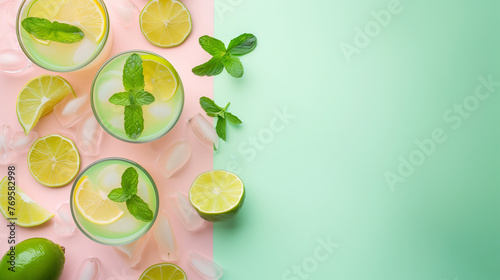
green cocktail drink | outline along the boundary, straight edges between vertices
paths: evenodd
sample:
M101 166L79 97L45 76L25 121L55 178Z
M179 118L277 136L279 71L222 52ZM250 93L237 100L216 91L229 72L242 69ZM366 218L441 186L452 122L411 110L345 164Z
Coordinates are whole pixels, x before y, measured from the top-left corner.
M59 72L69 72L96 65L102 64L111 50L112 40L108 13L103 0L24 0L20 6L16 21L16 30L19 44L28 58L39 66L48 70ZM54 34L67 27L53 26L58 23L71 25L80 29L83 37L71 43L59 41L67 39L68 33L61 33L57 36L49 36L51 32ZM42 35L51 37L51 39L40 39ZM38 20L27 23L27 18ZM57 28L57 32L53 30L49 32L53 28ZM39 28L45 28L42 32Z
M164 135L174 127L182 112L184 101L184 89L180 78L176 70L167 60L160 56L150 52L137 50L120 53L109 60L100 68L95 77L91 89L91 104L94 115L104 130L116 138L127 142L140 143L153 141ZM124 84L128 77L124 73L124 68L135 53L137 59L142 60L143 78L135 79L144 81L137 92L144 92L152 98L146 103L135 100L136 92ZM127 109L140 107L140 118L142 118L143 130L134 139L127 129ZM124 94L124 99L119 102L115 102L109 99L117 93ZM133 100L129 101L129 95Z
M108 158L94 162L81 172L75 180L71 193L70 205L74 220L80 230L91 239L99 243L110 245L123 245L135 241L146 233L152 226L156 218L159 207L159 200L158 193L155 183L147 171L135 162L121 158ZM109 196L114 190L123 188L124 181L136 186L136 194L129 196L121 202L111 200ZM130 201L132 196L136 199L144 202L151 211L148 216L144 211L135 209L138 205L137 201ZM134 173L136 179L128 180L132 178L129 173Z

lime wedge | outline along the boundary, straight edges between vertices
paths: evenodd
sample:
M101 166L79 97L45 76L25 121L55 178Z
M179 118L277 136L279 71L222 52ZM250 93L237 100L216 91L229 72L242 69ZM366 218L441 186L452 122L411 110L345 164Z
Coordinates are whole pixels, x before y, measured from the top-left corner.
M16 186L14 196L12 194L13 183L10 184L7 176L0 181L0 211L5 218L17 218L16 223L17 225L25 227L33 227L44 223L54 216L54 215L35 202L21 190L19 186ZM14 201L15 205L9 205L9 201ZM14 200L9 199L9 195L14 198Z

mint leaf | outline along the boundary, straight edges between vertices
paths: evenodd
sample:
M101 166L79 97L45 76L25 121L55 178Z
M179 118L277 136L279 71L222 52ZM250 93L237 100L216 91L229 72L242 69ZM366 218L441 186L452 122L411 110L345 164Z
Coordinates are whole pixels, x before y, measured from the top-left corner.
M125 202L128 198L129 200L129 195L126 193L125 192L123 188L115 188L117 189L113 189L108 195L108 198L113 201L118 202Z
M229 44L227 51L233 55L243 55L248 53L254 50L257 45L257 39L253 34L245 33L233 39Z
M221 41L212 37L205 35L199 38L199 43L204 50L213 56L218 57L220 57L226 53L226 49L224 43Z
M124 115L125 115L124 119L125 123L124 122L125 131L128 137L132 139L137 139L141 134L144 128L144 124L143 113L141 106L137 105L129 105L125 106Z
M137 193L138 178L138 174L136 170L132 167L128 167L122 175L121 180L121 185L123 190L125 194L129 195L136 195Z
M126 91L138 92L144 89L145 84L143 72L142 59L138 54L134 53L128 57L125 63L123 71L123 84Z
M219 116L217 120L216 129L217 134L222 140L226 141L226 119L220 116Z
M79 27L72 25L64 23L60 23L56 21L52 22L48 20L43 18L33 17L26 17L21 23L22 27L30 34L39 39L44 40L48 40L67 44L74 43L78 42L84 38L84 33Z
M215 38L205 35L199 38L199 43L203 49L213 56L209 61L193 68L192 71L195 75L202 76L214 76L220 74L225 66L229 74L234 77L239 78L243 76L244 72L243 66L240 60L236 56L244 55L254 50L257 44L257 39L253 34L245 33L233 39L226 50L223 42Z
M204 96L200 98L199 102L201 106L207 113L208 114L213 114L217 115L219 113L224 110L224 109L215 104L215 102L209 98Z
M154 102L155 100L154 96L150 93L143 90L141 91L134 93L135 103L137 105L143 106L144 105L148 105Z
M195 75L202 76L214 76L220 74L224 68L224 66L220 57L214 57L205 63L197 66L192 69L192 71Z
M204 96L200 98L200 104L203 109L207 114L209 116L213 117L217 117L217 122L215 130L218 136L225 141L226 139L226 119L230 123L234 125L238 125L242 123L242 122L239 118L227 111L228 107L229 107L230 103L229 103L223 108L217 105L214 101L207 97ZM214 148L216 151L215 147Z
M130 105L130 96L129 92L120 92L114 94L109 98L109 102L113 104L118 105L125 106Z
M126 202L127 208L131 214L137 219L147 222L151 221L153 218L153 213L149 207L149 205L140 198L137 194L138 179L138 174L135 168L129 166L122 175L121 180L121 188L117 188L112 190L108 195L109 199L116 202Z
M152 221L154 216L154 215L148 204L142 200L139 196L135 195L134 194L131 198L126 201L127 208L132 215L137 219L146 222Z
M225 118L226 118L228 122L234 125L238 125L242 123L242 122L239 118L232 114L228 112L225 113Z
M229 53L228 53L222 57L222 62L228 73L232 76L236 78L239 78L243 76L244 70L243 66L241 62L238 57L233 56Z

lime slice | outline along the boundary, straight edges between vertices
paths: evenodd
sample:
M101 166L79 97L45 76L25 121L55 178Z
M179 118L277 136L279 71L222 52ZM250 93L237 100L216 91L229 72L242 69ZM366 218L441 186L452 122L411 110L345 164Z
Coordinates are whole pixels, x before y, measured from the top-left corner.
M27 17L35 17L44 18L53 21L59 12L62 6L66 0L39 0L34 2L29 9ZM42 44L47 45L51 42L48 40L42 40L30 35L34 40Z
M104 36L106 29L105 13L103 8L97 1L93 0L82 0L77 2L79 3L76 9L75 17L75 21L80 25L83 30L85 35L91 34L94 39L94 42L99 42Z
M145 90L151 93L156 97L159 97L162 101L166 101L173 97L176 91L177 91L178 83L177 79L170 69L165 65L155 61L151 60L143 60L143 70L145 82Z
M160 263L153 265L146 269L142 274L138 280L187 280L187 277L185 273L181 268L174 264L170 263Z
M43 75L29 81L20 92L17 99L16 110L18 119L26 135L37 123L40 117L50 112L54 106L66 97L70 93L76 96L70 84L63 78L59 76L47 75Z
M44 223L55 215L51 213L32 200L29 196L24 193L19 186L15 186L15 191L14 200L9 199L12 194L14 183L10 184L7 176L0 181L0 211L5 218L17 218L16 223L17 225L25 227L33 227ZM9 201L14 201L15 205L9 205Z
M157 46L162 47L170 47L179 45L185 40L190 33L192 28L191 17L189 12L185 6L178 0L151 0L146 5L141 12L139 20L141 31L148 41Z
M231 172L220 170L214 170L203 173L196 178L189 191L190 202L201 217L208 221L213 222L228 220L236 215L243 205L245 195L244 184L238 176Z
M59 187L67 184L74 179L78 172L80 167L80 157L78 151L73 142L69 139L60 135L53 134L38 139L32 146L28 153L28 167L30 172L35 179L43 185L50 187Z
M107 197L107 194L100 190L89 180L88 176L84 176L77 182L74 193L74 201L77 208L85 218L95 224L99 224L103 225L112 223L118 220L124 215L123 211L119 209L117 205Z

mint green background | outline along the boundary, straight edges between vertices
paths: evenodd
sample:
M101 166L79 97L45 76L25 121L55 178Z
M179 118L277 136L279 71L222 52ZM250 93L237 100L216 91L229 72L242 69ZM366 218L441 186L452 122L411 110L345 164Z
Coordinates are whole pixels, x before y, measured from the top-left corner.
M454 129L455 122L446 121L442 116L474 93L480 75L500 82L500 2L493 0L400 1L403 11L392 16L391 22L347 63L339 45L343 42L353 44L356 27L364 28L373 18L371 11L385 10L391 1L373 0L286 1L270 0L215 0L215 36L226 42L243 32L252 32L258 37L259 45L254 52L241 58L246 71L242 79L232 79L226 72L215 78L215 98L217 103L231 102L230 110L243 119L243 126L228 128L228 140L215 155L214 167L235 171L244 180L247 191L245 206L234 221L214 225L214 258L224 269L224 279L312 279L425 280L500 279L500 86ZM401 156L407 159L418 148L414 141L430 138L436 128L447 136L414 172L391 190L384 176L387 171L397 174ZM341 246L315 266L313 260L319 240L329 238ZM268 138L272 120L284 107L296 117L280 131ZM248 144L260 134L268 143L257 149ZM286 273L295 265L310 269L301 276ZM253 148L256 157L249 156Z

